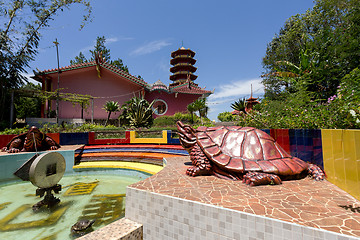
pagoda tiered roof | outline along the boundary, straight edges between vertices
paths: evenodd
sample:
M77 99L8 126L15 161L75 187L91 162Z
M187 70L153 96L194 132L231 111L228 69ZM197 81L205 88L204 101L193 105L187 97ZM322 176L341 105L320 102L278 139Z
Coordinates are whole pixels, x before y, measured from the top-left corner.
M189 49L186 49L183 47L179 48L178 50L174 51L171 53L171 57L175 58L175 56L180 55L191 55L189 56L193 57L195 56L195 52Z
M186 81L189 75L192 81L196 80L198 76L195 75L188 71L178 71L180 72L176 72L172 75L170 75L170 80L175 81Z
M174 93L178 93L193 94L207 94L209 95L213 93L212 91L207 90L204 88L199 87L198 84L194 83L190 81L182 84L174 85L171 84L169 87L169 90Z
M189 70L191 72L196 72L197 68L191 64L189 63L178 63L174 65L174 66L170 68L170 72L174 73L178 71L185 70Z
M177 50L171 53L171 58L170 63L174 66L170 68L170 72L174 74L170 75L169 79L173 81L175 83L170 84L170 86L178 85L184 83L188 81L193 81L197 79L197 77L194 73L198 69L193 65L197 62L196 61L193 57L195 56L195 52L189 49L184 49L186 48L182 47Z

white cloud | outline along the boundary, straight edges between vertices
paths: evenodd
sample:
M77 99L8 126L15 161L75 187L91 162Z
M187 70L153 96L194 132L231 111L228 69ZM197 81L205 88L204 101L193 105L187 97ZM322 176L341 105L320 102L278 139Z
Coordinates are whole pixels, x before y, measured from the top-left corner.
M172 44L165 40L156 40L158 41L153 41L148 43L144 45L139 47L130 53L130 55L136 55L134 56L149 54L153 52L161 50L164 47L171 45Z
M90 51L88 50L92 50L94 47L94 45L90 46L88 46L81 49L78 51L84 53Z
M229 83L222 85L216 87L214 94L210 95L208 99L209 112L208 117L212 120L216 120L217 122L217 117L219 113L227 111L232 111L231 104L241 98L246 98L250 97L251 91L251 83L253 88L253 96L256 97L262 96L264 93L264 89L261 83L261 79L251 79L249 80L239 80Z
M231 98L231 99L236 98L236 99L242 97L249 95L250 97L251 89L251 85L252 83L253 95L254 95L260 96L258 95L263 95L264 91L264 87L261 83L261 79L252 79L248 80L240 80L227 84L221 85L217 87L215 92L209 98L210 101L216 100L221 101Z
M34 74L25 73L21 73L22 76L26 77L28 81L36 85L40 84L42 84L37 81L29 77L34 76Z
M113 37L111 38L106 38L106 40L105 45L110 44L116 42L118 42L119 41L117 37Z

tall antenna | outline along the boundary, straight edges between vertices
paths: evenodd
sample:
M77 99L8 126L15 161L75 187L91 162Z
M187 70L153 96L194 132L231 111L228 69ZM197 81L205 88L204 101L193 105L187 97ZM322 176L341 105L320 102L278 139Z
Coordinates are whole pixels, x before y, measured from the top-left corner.
M251 99L253 95L252 83L251 86Z
M182 43L181 47L183 47L183 41L182 39Z
M59 84L60 74L59 59L59 55L58 48L59 42L58 44L57 37L56 39L53 43L55 44L57 53L57 60L58 70L57 87L57 92L56 109L56 113L57 123L59 123Z

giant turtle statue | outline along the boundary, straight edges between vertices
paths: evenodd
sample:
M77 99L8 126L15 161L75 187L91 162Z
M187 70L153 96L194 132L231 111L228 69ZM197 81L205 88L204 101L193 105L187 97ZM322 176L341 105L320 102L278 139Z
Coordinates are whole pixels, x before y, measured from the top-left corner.
M178 121L177 126L181 145L188 151L193 165L187 169L186 174L190 176L207 175L215 175L221 178L236 180L243 180L243 182L252 186L268 184L281 184L283 180L302 178L308 174L316 180L323 180L325 175L321 168L313 164L310 164L298 158L290 156L280 145L278 145L272 137L263 131L250 127L245 127L233 126L227 127L223 126L219 127L199 127L195 130L190 126Z
M61 147L60 146L60 145L50 137L40 131L37 127L33 126L29 129L29 131L28 132L15 136L7 145L6 147L2 148L2 152L3 151L10 153L25 152L29 152L49 150L55 150Z

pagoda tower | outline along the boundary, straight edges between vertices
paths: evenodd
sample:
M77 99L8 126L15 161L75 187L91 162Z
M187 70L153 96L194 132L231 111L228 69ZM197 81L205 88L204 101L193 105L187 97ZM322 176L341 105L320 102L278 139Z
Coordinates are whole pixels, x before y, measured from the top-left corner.
M190 81L193 82L197 77L194 73L198 69L193 65L196 63L196 59L194 59L195 54L192 50L182 47L177 50L171 53L172 60L171 58L170 63L172 65L174 65L170 68L170 72L174 74L170 75L170 79L174 82L170 84L170 88L178 85L183 84Z
M247 112L247 113L253 110L253 108L255 105L260 103L257 99L259 98L255 98L253 97L252 84L251 85L251 94L250 98L246 99L246 103L245 112Z

